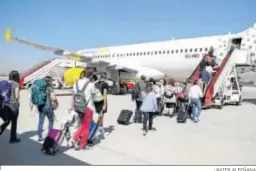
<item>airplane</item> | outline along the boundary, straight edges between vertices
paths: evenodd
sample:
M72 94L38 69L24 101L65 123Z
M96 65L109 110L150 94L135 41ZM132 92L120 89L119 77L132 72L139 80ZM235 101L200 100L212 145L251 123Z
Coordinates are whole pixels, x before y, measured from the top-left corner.
M192 38L180 39L173 39L168 41L164 41L117 46L81 50L76 52L72 52L59 48L48 46L33 42L17 37L13 37L11 33L11 29L8 29L5 35L5 38L7 42L13 41L46 51L49 51L57 55L71 59L86 62L86 67L93 67L97 69L97 71L103 71L110 75L112 80L119 83L121 79L137 80L143 75L147 77L156 79L171 78L182 81L187 79L202 59L204 55L208 53L209 49L213 47L215 56L220 60L224 58L228 50L234 45L238 45L241 49L245 49L251 52L252 60L256 64L255 52L256 50L256 23L254 26L249 28L242 32L235 34L230 33L225 35ZM117 93L120 92L120 87L117 83L116 88ZM75 74L81 74L78 72L69 72Z

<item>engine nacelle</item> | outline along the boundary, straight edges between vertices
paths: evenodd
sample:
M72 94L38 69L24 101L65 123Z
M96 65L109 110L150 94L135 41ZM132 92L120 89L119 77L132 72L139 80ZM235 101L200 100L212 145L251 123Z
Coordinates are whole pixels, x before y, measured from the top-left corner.
M74 84L76 80L78 80L80 78L81 72L85 70L85 68L71 68L67 70L64 74L64 80L65 84L71 87L73 87Z

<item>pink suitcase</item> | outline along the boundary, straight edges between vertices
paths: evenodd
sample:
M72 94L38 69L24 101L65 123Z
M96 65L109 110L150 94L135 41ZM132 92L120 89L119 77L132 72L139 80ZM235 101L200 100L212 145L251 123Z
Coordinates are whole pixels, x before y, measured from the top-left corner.
M42 146L41 152L42 151L46 152L45 153L45 154L54 155L55 155L57 151L58 153L59 147L63 141L64 137L63 136L62 130L54 129L53 129L49 131L48 135L45 140Z

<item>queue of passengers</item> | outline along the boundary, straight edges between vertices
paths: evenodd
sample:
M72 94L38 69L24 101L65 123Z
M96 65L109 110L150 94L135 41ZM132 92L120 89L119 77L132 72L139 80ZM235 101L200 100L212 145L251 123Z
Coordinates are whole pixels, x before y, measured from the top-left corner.
M141 78L135 85L134 89L132 93L132 100L136 102L136 106L134 118L134 123L143 123L143 135L146 135L148 131L153 129L153 121L154 117L158 115L162 115L165 107L167 110L167 115L171 117L177 115L182 111L189 112L184 108L191 106L192 108L192 119L196 124L199 120L201 109L201 100L203 97L203 93L201 88L198 84L198 80L188 80L183 87L180 82L175 81L174 79L162 80L158 82L151 78L147 80L145 76L141 76ZM183 104L186 103L186 105Z
M162 80L158 82L151 78L147 80L146 76L142 76L140 81L135 85L139 87L139 92L137 96L132 98L136 103L136 109L135 111L134 122L143 123L143 134L146 135L149 130L154 130L153 125L153 120L156 115L162 115L164 107L168 109L168 115L173 116L178 114L180 110L183 110L182 104L184 98L188 98L193 109L192 112L195 122L198 122L201 110L201 106L202 90L197 84L196 80L193 81L191 86L182 87L180 83L172 79L166 80ZM77 150L82 149L86 149L90 128L94 113L98 115L97 121L99 125L99 130L100 134L104 134L103 121L105 113L107 113L107 99L108 85L106 82L106 75L102 73L96 75L95 71L88 69L86 71L82 72L81 77L73 86L74 95L73 95L69 110L70 112L77 113L79 121L78 127L74 133L72 140L73 147ZM4 122L0 128L0 134L2 134L6 127L11 123L11 132L10 143L20 142L16 135L17 124L17 120L19 112L19 73L16 71L12 71L9 76L10 90L10 101L8 104L2 105L0 115ZM39 115L38 128L38 140L41 141L45 139L42 134L43 130L43 125L46 117L49 121L48 128L49 132L54 126L54 120L55 116L54 112L58 107L58 101L51 86L53 81L51 77L48 76L43 79L46 83L45 93L47 98L44 106L37 106ZM86 107L84 111L80 113L76 111L74 107L76 102L76 98L78 94L84 97L86 102ZM1 84L0 84L0 88L2 91ZM6 101L2 100L3 104Z
M92 121L95 112L98 116L97 122L99 126L99 130L100 134L104 134L104 130L103 125L104 115L107 111L107 97L108 85L105 80L107 76L103 73L97 73L97 76L93 69L88 69L82 72L79 81L78 79L73 88L74 94L68 111L71 112L72 111L78 115L79 123L78 127L72 138L72 142L74 146L77 150L86 148L90 125ZM10 143L16 143L21 141L17 136L17 122L19 111L20 87L19 82L20 78L20 74L16 71L12 71L9 76L9 81L0 81L0 87L1 93L0 100L1 104L0 109L0 116L4 122L0 127L0 135L3 133L7 126L11 123L11 130ZM39 118L37 132L38 130L38 141L41 141L45 139L43 136L43 127L46 116L48 120L48 132L54 128L54 122L55 116L54 112L58 107L58 101L55 95L54 91L52 87L52 83L53 79L48 76L43 79L38 81L41 85L37 85L38 87L45 86L45 89L39 89L45 91L43 92L45 99L43 105L39 105L38 102L33 101L34 96L33 93L33 85L31 92L31 100L37 109ZM85 106L86 106L85 110L81 113L74 112L74 106L76 102L75 98L79 93L84 97L86 102Z

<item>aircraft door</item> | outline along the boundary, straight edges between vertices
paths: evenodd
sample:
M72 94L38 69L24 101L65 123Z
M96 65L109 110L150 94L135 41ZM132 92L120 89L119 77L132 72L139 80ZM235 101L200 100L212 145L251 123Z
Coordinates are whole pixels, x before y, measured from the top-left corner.
M240 49L241 48L242 38L243 37L237 37L239 38L235 38L229 39L228 43L228 47L227 45L228 49L226 50L231 50L229 49L234 48Z

